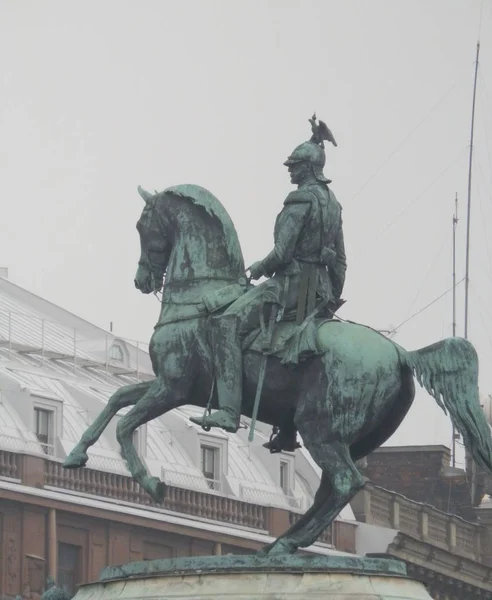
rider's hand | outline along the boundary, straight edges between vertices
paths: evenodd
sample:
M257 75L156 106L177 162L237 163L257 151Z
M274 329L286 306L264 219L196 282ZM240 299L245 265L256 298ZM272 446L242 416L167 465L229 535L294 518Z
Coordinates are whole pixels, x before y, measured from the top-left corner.
M264 272L263 266L261 261L258 261L252 264L250 268L251 279L256 280L260 279L265 273Z

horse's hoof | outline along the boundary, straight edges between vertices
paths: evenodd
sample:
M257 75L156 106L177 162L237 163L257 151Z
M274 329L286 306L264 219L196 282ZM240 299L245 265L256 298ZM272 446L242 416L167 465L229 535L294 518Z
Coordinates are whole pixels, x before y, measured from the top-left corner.
M264 546L258 551L257 550L256 556L261 557L267 557L270 551L274 546L276 542L273 542L269 544Z
M85 452L79 453L72 451L67 457L64 462L63 465L64 468L71 469L77 468L85 466L88 460L88 456Z
M159 504L163 502L166 488L166 484L156 477L150 477L144 486L146 490L153 499Z
M261 549L257 554L260 557L264 557L274 555L283 555L292 554L296 552L297 546L283 539L279 539Z

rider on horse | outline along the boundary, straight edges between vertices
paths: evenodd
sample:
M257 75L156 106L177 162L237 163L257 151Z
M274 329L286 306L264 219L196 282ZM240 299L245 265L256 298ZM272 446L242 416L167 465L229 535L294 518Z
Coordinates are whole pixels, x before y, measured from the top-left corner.
M319 316L330 318L343 302L341 298L345 278L346 264L342 225L341 207L328 185L330 181L322 174L325 163L324 139L337 145L328 127L314 116L310 119L313 134L310 140L298 146L284 163L288 168L292 182L299 188L289 194L276 221L274 233L274 249L261 261L250 266L251 278L256 280L264 276L270 277L266 281L251 289L230 305L224 313L211 319L211 337L218 396L219 410L205 417L190 418L194 422L205 427L220 427L230 432L238 431L242 399L242 343L243 337L261 325L265 303L281 307L276 320L292 318L300 325L322 302L324 307ZM287 431L282 431L266 445L271 451L294 450L297 446L295 429L291 428Z

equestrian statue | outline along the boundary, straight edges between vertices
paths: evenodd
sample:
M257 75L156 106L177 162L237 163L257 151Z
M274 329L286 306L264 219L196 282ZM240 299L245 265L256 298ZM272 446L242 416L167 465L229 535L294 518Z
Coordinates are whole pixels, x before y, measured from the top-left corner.
M204 428L219 427L232 433L238 430L241 415L251 418L250 440L257 419L272 426L276 434L266 445L270 452L293 451L298 447L297 432L323 474L311 508L280 537L260 551L264 554L290 553L313 544L365 482L355 463L384 443L398 428L415 398L414 376L450 417L478 466L492 472L492 437L478 397L478 358L472 343L460 338L449 338L415 351L408 351L372 328L340 319L335 315L341 304L346 268L341 208L323 172L326 159L324 141L337 145L329 128L314 115L310 120L312 137L294 150L285 163L297 188L287 196L275 223L273 251L246 270L236 230L225 208L212 193L196 185L177 185L154 195L138 187L145 204L137 226L142 247L134 284L144 295L162 291L162 307L149 348L155 379L121 387L111 397L106 406L83 435L64 463L65 468L78 468L87 464L89 447L95 443L120 408L134 406L117 424L117 440L132 476L156 502L163 502L166 484L149 475L132 442L132 433L140 426L173 409L188 404L204 408L203 416L190 419ZM250 281L267 277L255 287Z

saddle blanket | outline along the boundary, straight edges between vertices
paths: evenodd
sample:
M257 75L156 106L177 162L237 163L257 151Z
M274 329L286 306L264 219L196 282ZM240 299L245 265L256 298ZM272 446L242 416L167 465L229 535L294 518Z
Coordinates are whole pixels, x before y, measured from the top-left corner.
M322 324L334 321L329 319L313 319L304 326L298 325L294 322L281 322L275 326L271 345L268 344L267 333L260 328L256 329L246 336L243 345L243 351L247 350L264 354L278 356L281 360L282 364L288 364L297 365L299 362L323 353L325 351L319 348L317 330Z

